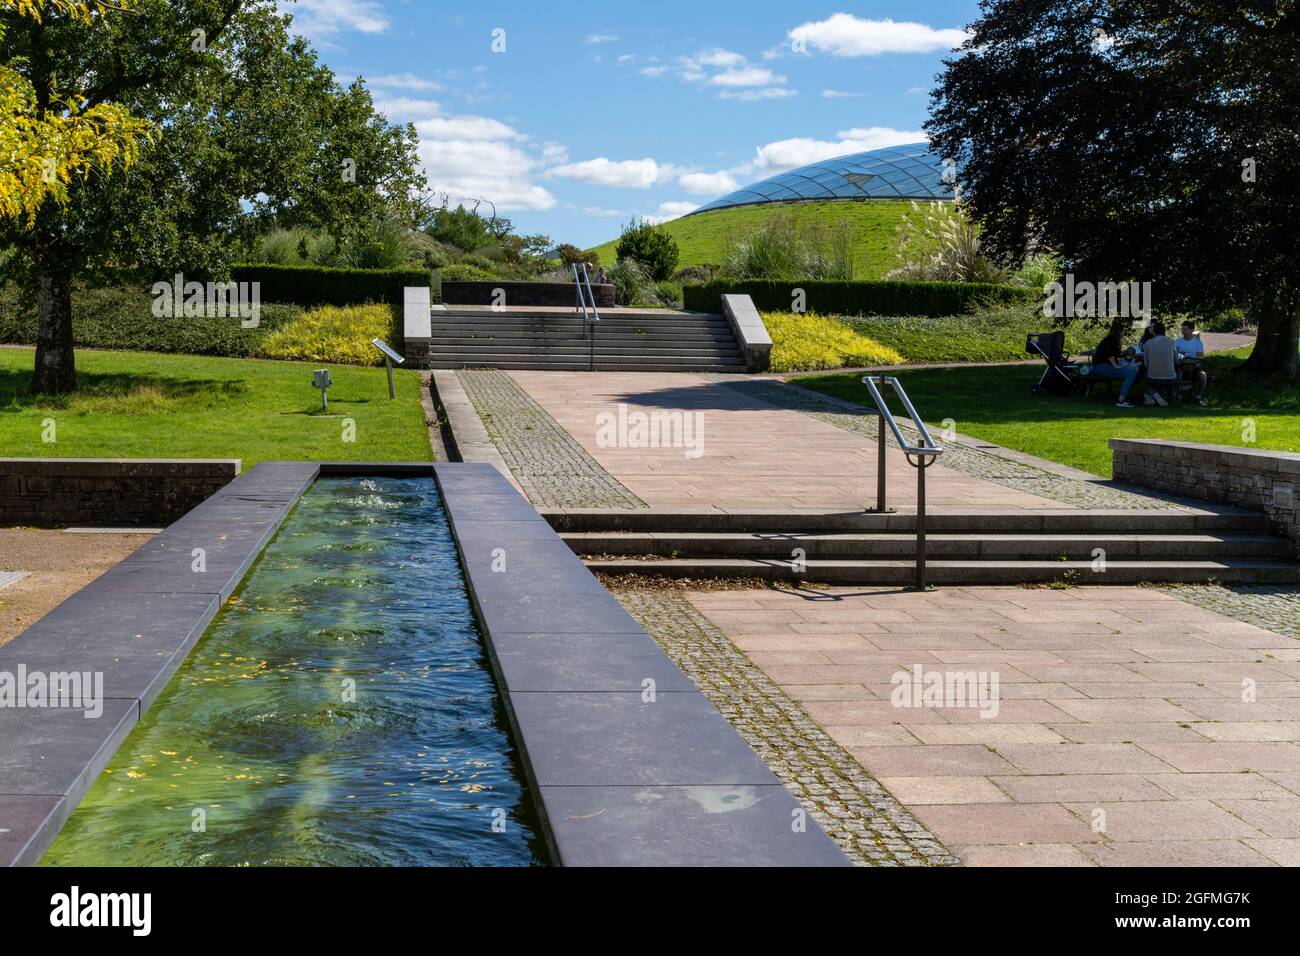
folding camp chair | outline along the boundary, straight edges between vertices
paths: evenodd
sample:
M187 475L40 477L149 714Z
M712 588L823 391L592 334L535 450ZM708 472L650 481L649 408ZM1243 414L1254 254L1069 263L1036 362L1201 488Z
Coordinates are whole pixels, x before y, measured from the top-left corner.
M1047 367L1039 381L1031 390L1036 394L1046 389L1049 394L1068 395L1073 393L1076 388L1078 375L1077 367L1068 360L1064 353L1065 333L1061 330L1027 335L1025 353L1040 357L1047 363Z

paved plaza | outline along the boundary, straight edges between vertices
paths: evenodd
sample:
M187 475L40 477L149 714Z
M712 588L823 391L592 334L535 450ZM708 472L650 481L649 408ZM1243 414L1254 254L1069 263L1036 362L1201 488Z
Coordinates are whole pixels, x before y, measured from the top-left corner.
M917 592L888 587L677 590L610 581L622 601L853 859L865 864L1070 865L1300 865L1300 595L1294 587L966 587ZM479 415L515 477L537 506L591 508L860 510L874 502L876 472L875 419L855 408L773 380L683 373L459 372ZM1181 509L1182 503L975 443L947 440L949 454L928 472L929 504L935 511L1042 511L1080 508ZM600 422L619 415L701 413L700 452L601 439ZM897 687L937 674L948 685L995 686L995 709L965 698L896 698ZM914 501L915 473L893 446L886 457L892 502L906 509Z

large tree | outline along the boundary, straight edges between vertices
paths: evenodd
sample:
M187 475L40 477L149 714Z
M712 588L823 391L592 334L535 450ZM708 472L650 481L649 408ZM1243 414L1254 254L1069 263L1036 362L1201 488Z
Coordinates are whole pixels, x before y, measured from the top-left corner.
M1300 17L1295 0L985 0L961 51L946 62L927 128L939 154L957 159L963 186L989 247L1014 261L1040 240L1057 249L1078 279L1152 281L1156 308L1204 315L1239 306L1258 322L1259 336L1246 368L1254 372L1295 380L1300 346Z
M13 219L0 223L0 246L16 249L0 277L17 280L36 300L38 332L33 391L66 392L75 388L71 297L73 280L154 282L180 272L197 279L221 275L241 241L270 219L322 226L344 236L420 188L414 129L389 125L375 110L368 90L358 82L342 88L304 40L291 35L287 18L265 0L136 0L130 12L93 25L71 18L42 23L38 29L14 20L0 43L0 62L12 64L36 88L62 88L83 105L112 104L152 124L158 133L129 171L109 177L92 175L69 186L66 203L43 202L31 223Z

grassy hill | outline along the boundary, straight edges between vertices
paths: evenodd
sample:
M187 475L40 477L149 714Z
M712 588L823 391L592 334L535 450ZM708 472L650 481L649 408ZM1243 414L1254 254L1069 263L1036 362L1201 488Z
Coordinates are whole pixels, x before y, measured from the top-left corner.
M833 202L829 201L742 207L709 211L664 223L664 229L676 239L681 251L680 266L699 264L721 264L729 243L741 238L779 210L789 214L799 223L831 228L841 221L848 221L853 237L853 244L859 279L879 279L895 265L897 238L896 227L910 204L904 201ZM616 261L617 238L594 248L602 264L611 265Z

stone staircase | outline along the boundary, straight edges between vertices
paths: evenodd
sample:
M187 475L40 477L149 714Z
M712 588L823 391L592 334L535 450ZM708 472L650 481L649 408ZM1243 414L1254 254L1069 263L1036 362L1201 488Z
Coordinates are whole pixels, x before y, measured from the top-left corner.
M594 344L580 312L552 310L494 312L486 309L433 309L427 361L430 367L448 369L473 368L620 371L745 372L745 363L737 340L725 316L662 310L604 310L594 328Z
M928 579L934 585L1005 585L1054 582L1120 585L1146 583L1300 584L1300 563L1293 559L1289 541L1272 535L1266 516L1254 512L1209 508L1180 510L1081 510L930 513L927 518ZM677 578L754 578L847 585L904 585L913 581L916 542L914 514L782 512L672 512L649 509L614 511L569 511L542 512L592 571Z

